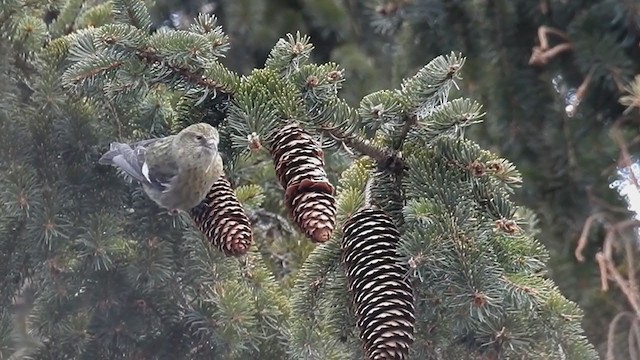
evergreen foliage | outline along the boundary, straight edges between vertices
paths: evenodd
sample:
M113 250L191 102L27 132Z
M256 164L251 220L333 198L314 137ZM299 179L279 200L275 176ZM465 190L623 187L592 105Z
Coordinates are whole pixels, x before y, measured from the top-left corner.
M62 1L52 3L5 0L0 6L2 72L0 114L0 253L2 257L0 303L14 313L0 312L0 358L22 355L34 359L355 359L363 357L363 346L356 331L356 315L341 259L342 226L366 203L375 204L398 229L397 257L415 294L415 339L410 352L410 359L442 359L457 358L596 359L597 354L581 332L581 313L575 304L563 297L544 271L548 253L534 237L535 229L528 211L514 203L510 196L522 180L512 164L464 137L465 129L482 118L480 104L468 99L449 100L449 93L459 81L465 58L457 52L435 58L401 83L398 89L371 92L355 107L337 95L348 77L336 62L313 63L311 38L298 33L279 40L266 58L265 67L241 76L220 62L229 49L229 39L212 15L199 15L188 29L154 31L148 6L142 0L114 0L107 3ZM185 215L176 220L160 211L134 186L95 162L111 140L132 140L173 133L188 124L207 121L220 128L226 173L254 225L255 246L242 257L227 257L208 242ZM339 178L325 171L322 181L336 184L336 229L326 243L314 247L283 220L285 197L270 157L280 129L295 122L313 136L328 154L326 167L331 169L330 156L346 161L345 152L358 156ZM280 250L278 242L298 242L294 272L282 274L274 259ZM242 11L243 2L234 2L233 10ZM380 29L389 30L388 24L379 21ZM264 227L259 220L273 219Z
M627 93L628 85L640 70L640 15L637 2L612 0L548 0L448 1L432 0L404 1L384 0L372 5L368 16L352 16L363 26L371 25L393 45L383 49L383 57L393 58L394 80L412 74L428 58L453 50L462 51L467 58L464 82L460 84L464 94L481 102L489 115L482 126L472 127L466 134L482 146L493 150L516 163L527 185L516 194L519 201L540 215L540 237L551 253L550 275L569 298L578 302L589 315L583 322L589 338L598 345L601 354L618 359L633 359L638 347L632 338L638 333L625 325L612 332L606 331L616 314L633 310L626 298L624 286L612 286L604 293L597 254L607 248L610 229L634 217L624 200L610 185L614 180L638 187L633 179L625 180L623 174L629 174L637 152L638 118L636 112L628 111L617 100ZM619 255L611 259L624 276L633 279L637 269L633 262L619 261ZM586 220L596 217L585 235L581 261L576 261L575 250ZM633 251L637 256L637 244Z
M584 321L586 333L604 356L612 346L618 359L633 358L628 347L639 351L633 339L640 329L626 332L628 316L624 318L612 343L606 330L616 315L635 310L619 286L602 287L597 255L606 245L609 233L620 222L627 223L633 215L618 192L620 184L633 185L632 179L627 179L638 152L637 91L628 96L629 83L640 70L639 53L640 33L637 2L622 0L496 0L489 1L405 0L348 1L328 0L272 0L266 5L260 0L241 1L242 7L252 11L238 12L234 1L204 0L215 7L201 7L216 12L227 32L243 34L241 44L235 43L226 65L243 73L261 64L281 34L298 30L310 35L315 47L313 57L318 62L332 61L341 64L348 79L340 94L353 107L371 91L391 88L420 69L427 60L452 51L461 51L466 55L465 81L458 84L462 93L481 102L489 115L483 125L469 128L465 134L484 147L510 159L522 173L526 186L515 193L516 199L539 215L540 239L550 251L550 275L569 298L578 302L589 315ZM633 278L638 267L616 255L611 260L624 276ZM191 11L173 0L157 0L168 9ZM583 240L580 257L574 256L578 238ZM371 126L377 126L393 118L392 114ZM628 240L619 244L616 249L628 247ZM629 228L629 236L634 237L635 228ZM194 7L199 8L198 1L191 1ZM582 233L585 223L589 231Z

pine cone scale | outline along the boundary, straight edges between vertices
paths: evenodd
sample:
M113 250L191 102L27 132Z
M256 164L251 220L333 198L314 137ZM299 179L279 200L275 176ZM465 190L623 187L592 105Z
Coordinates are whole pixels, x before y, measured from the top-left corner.
M209 241L227 256L238 256L247 252L253 240L253 236L250 222L242 206L238 200L227 178L221 177L213 186L203 201L200 205L190 210L190 214L196 225Z
M335 190L329 181L324 166L324 154L319 145L311 136L296 124L289 124L282 128L276 133L271 152L278 180L285 191L284 202L290 218L295 221L304 234L314 242L324 242L329 240L335 226L336 211L334 194Z
M404 360L408 358L409 349L414 340L415 314L413 290L405 275L407 270L400 260L396 248L401 238L390 217L379 209L364 209L352 215L343 226L343 237L342 241L343 259L347 277L348 287L352 297L356 323L367 359L391 359Z

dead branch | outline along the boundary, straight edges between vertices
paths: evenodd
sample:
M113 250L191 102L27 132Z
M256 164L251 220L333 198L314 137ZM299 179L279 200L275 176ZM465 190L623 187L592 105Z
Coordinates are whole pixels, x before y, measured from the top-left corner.
M540 66L545 65L553 58L559 54L573 49L573 45L571 44L567 35L562 31L546 26L540 26L538 30L538 38L541 45L532 47L532 54L529 60L529 65L533 65ZM553 34L566 41L549 48L549 40L548 38L549 34Z

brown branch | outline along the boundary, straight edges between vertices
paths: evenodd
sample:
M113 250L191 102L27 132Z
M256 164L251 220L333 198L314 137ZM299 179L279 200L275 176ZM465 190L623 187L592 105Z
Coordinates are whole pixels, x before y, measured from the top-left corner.
M573 49L568 37L565 33L553 28L545 26L540 26L538 30L538 38L541 45L532 47L532 54L529 60L529 65L545 65L553 58L559 54ZM549 47L548 34L553 34L566 41L553 47Z
M529 62L530 65L545 65L554 57L563 52L573 49L572 45L569 43L563 43L557 45L552 48L545 50L540 47L536 46L533 47L531 56Z
M600 208L605 209L611 212L623 214L627 215L630 212L627 208L616 206L611 205L604 200L595 195L591 186L586 186L586 190L589 201L595 205Z
M636 316L640 316L640 302L638 298L638 294L633 292L628 283L623 277L612 262L606 259L607 269L609 273L610 273L614 280L620 288L623 293L629 301L631 306L635 312Z
M379 166L395 174L400 174L406 167L405 163L401 156L400 152L387 149L381 149L373 145L367 139L362 139L354 135L349 135L342 133L337 127L321 127L322 130L334 139L352 148L362 154L370 157L376 161Z
M632 347L631 341L630 343L629 341L629 345L630 347L629 352L631 359L632 360L636 360L640 359L640 357L638 353L638 349L640 348L640 319L636 318L633 322L630 332L629 337L633 337L635 341L635 347Z
M600 270L600 288L604 291L609 291L609 285L607 273L607 265L605 261L606 261L602 252L598 252L596 255L596 261L598 264L598 270Z
M577 113L578 108L580 104L584 98L588 89L594 73L594 68L591 68L586 76L576 91L575 96L577 100L573 105L571 109L567 110L567 114L572 117Z
M585 259L582 253L587 244L588 235L593 223L596 219L603 214L597 213L589 216L585 222L580 236L578 240L578 244L576 247L574 254L576 258L579 262L584 262Z
M613 255L613 247L616 233L621 234L621 230L631 227L635 227L640 225L640 221L636 219L629 219L627 220L621 221L612 226L611 225L607 231L604 243L604 253L607 259L612 259Z
M633 164L628 147L621 130L617 124L614 124L611 131L611 136L616 143L620 151L619 164L623 167L627 168L631 168L632 163ZM636 176L633 170L629 171L630 177L636 189L640 190L640 185Z
M634 314L627 312L621 312L616 315L609 325L607 341L607 349L606 360L615 360L614 350L615 348L614 340L615 338L615 330L619 321L626 316L630 316L633 323L634 318Z
M618 334L617 329L619 322L624 316L628 316L632 319L628 332L628 354L631 359L638 359L640 355L638 349L640 345L640 290L637 278L635 252L638 248L634 246L637 235L637 229L640 225L640 220L631 218L613 223L605 223L606 233L602 249L596 255L596 260L599 268L602 291L609 291L608 280L613 281L622 293L633 312L626 311L618 314L614 317L609 326L608 332L606 360L615 360L615 338ZM610 134L619 149L620 154L617 163L618 168L630 168L633 164L629 150L630 144L624 137L621 127L626 119L620 118L614 123ZM586 220L575 256L580 260L583 243L594 220L595 214ZM640 189L636 174L630 170L629 180L636 188ZM588 191L593 203L596 198ZM631 144L636 144L638 137L632 140ZM616 264L616 259L620 260L622 264ZM620 252L624 252L621 256L615 257ZM621 212L616 207L615 212Z
M620 233L624 240L624 244L626 256L627 264L627 268L629 269L628 274L629 286L633 292L638 293L638 287L636 275L635 261L633 253L634 253L633 244L632 240L625 234Z
M593 76L594 70L594 68L591 68L583 81L576 91L576 96L577 98L580 103L585 96Z
M410 130L417 122L417 117L414 113L413 115L405 115L404 120L402 131L399 137L398 143L394 147L395 150L399 150L404 142Z
M137 52L138 58L150 64L165 66L188 81L214 92L229 93L229 91L221 86L217 81L207 78L204 76L193 72L188 69L182 68L174 65L168 64L165 60L158 56L152 48L146 48Z

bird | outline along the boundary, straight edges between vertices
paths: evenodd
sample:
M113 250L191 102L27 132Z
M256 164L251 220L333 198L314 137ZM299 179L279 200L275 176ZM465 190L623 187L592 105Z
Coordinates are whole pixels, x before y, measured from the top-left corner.
M223 175L223 161L218 151L219 133L214 127L206 123L196 123L185 128L175 135L138 141L130 144L117 142L112 142L108 151L102 155L98 162L102 165L110 165L115 167L130 178L139 182L147 196L159 206L168 210L173 216L181 211L188 211L201 203L214 183Z

